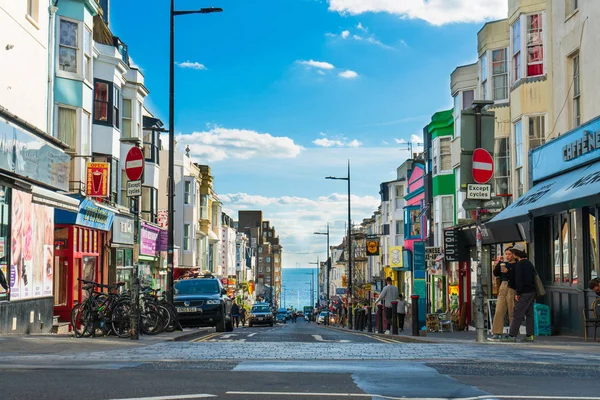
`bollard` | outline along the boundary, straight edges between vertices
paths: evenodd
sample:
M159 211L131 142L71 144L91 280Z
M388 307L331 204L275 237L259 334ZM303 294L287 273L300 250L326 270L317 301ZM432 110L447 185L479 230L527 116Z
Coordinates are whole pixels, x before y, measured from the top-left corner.
M392 306L392 310L391 333L395 335L399 334L398 333L398 322L397 309L398 301L393 301L391 302Z
M365 309L361 307L359 315L360 316L359 331L364 331L365 327L366 317Z
M412 336L419 336L419 331L420 327L419 326L418 307L418 303L419 295L411 295L412 311Z
M384 333L383 324L383 320L384 316L383 309L384 308L383 304L378 304L377 307L377 333Z
M373 332L373 324L372 315L372 311L370 306L368 306L367 309L366 314L367 312L367 328L368 332Z

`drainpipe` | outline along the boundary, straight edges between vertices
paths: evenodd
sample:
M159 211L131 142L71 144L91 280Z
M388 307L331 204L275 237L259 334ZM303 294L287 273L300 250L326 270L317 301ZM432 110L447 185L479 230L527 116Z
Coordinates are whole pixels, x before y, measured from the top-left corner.
M47 105L47 125L46 130L48 134L53 136L54 106L54 91L55 69L55 15L58 10L56 5L59 1L51 2L49 9L48 41L48 82Z

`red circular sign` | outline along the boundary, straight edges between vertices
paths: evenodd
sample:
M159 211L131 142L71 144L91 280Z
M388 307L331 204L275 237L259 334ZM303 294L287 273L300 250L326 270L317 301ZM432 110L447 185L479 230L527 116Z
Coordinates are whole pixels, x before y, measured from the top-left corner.
M473 178L476 183L484 184L488 182L493 176L494 170L494 165L493 158L487 150L480 148L474 150L472 158L472 172Z
M125 161L125 170L128 178L132 181L136 181L141 179L143 173L144 167L144 157L143 153L141 149L137 147L132 147L128 152Z

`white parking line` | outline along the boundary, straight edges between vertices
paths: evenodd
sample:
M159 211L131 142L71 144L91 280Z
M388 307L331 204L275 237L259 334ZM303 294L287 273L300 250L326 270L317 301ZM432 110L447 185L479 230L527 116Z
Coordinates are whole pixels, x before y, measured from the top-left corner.
M216 395L208 394L190 394L188 395L174 395L166 396L144 397L129 398L115 399L110 400L166 400L189 399L195 399L204 398L217 397Z

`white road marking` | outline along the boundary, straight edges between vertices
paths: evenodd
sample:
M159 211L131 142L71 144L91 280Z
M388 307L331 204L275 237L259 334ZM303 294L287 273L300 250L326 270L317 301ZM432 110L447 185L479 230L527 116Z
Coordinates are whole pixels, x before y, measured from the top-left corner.
M221 340L217 338L209 340L211 342L217 342L221 343L226 342L232 342L241 343L246 341L246 339L227 339Z
M248 335L248 337L252 337L256 335L256 333L252 333Z
M337 397L371 398L376 398L390 400L449 400L446 398L420 398L396 397L374 394L344 393L312 393L290 392L255 392L229 391L225 394L257 395L270 396L292 396ZM589 397L535 396L511 395L487 395L483 396L460 398L456 398L453 400L485 400L508 399L546 400L600 400L600 397Z
M352 341L348 340L329 340L323 339L321 335L311 335L318 341L323 342L327 342L344 343L348 343Z
M193 399L206 398L217 397L216 395L208 394L190 394L188 395L174 395L166 396L144 397L129 398L115 399L110 400L166 400L189 399Z
M237 336L237 334L224 334L226 335L221 335L220 338L227 339L228 339L234 336Z

